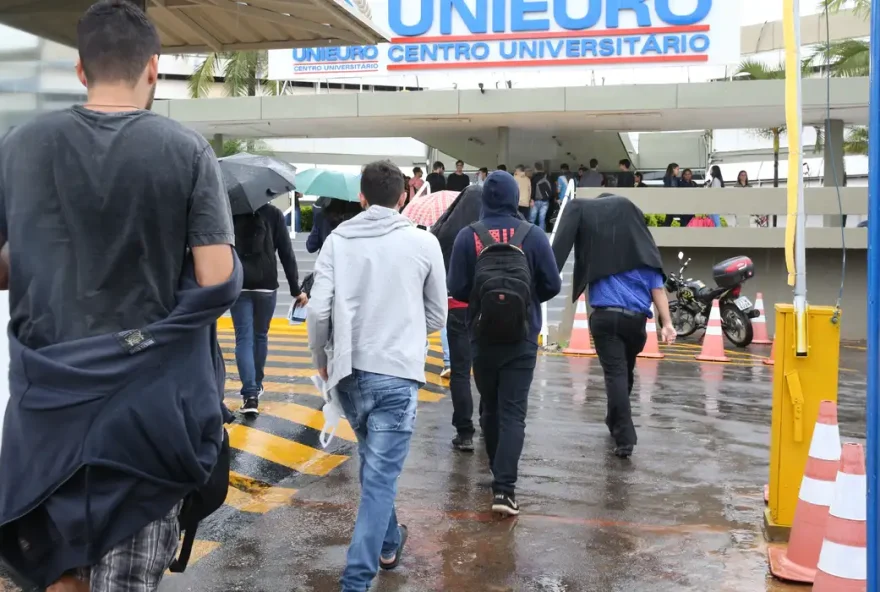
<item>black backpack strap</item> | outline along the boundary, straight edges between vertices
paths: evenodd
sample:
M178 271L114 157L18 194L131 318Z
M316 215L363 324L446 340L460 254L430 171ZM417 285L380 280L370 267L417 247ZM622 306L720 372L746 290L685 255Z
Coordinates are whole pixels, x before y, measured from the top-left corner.
M508 241L509 244L518 248L522 249L522 244L526 237L534 226L526 221L519 221L519 224L515 230L511 240Z
M188 524L182 525L185 533L183 539L179 552L178 558L174 559L168 570L173 573L183 573L187 567L188 563L190 559L195 540L197 528L197 523L195 524Z
M479 221L469 225L479 238L482 244L484 249L490 245L498 243L494 238L493 238L488 229L483 222Z

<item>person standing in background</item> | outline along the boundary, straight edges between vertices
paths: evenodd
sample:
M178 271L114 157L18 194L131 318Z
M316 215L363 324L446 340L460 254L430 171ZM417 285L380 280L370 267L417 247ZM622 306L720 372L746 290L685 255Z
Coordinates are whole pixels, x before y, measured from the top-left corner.
M707 187L712 188L725 188L725 184L719 165L713 165L710 170L710 178L707 183ZM709 218L714 222L716 228L722 228L721 216L717 214L709 214Z
M682 171L679 181L678 187L685 188L695 188L699 186L693 179L693 171L689 168L687 168Z
M561 172L557 180L557 190L558 198L561 202L567 193L568 187L568 183L572 176L569 165L564 163L560 166Z
M648 187L648 185L644 182L643 177L643 173L639 172L635 172L634 175L635 187L641 188L644 187Z
M500 164L497 166L497 170L507 172L507 166L504 164Z
M589 169L584 172L581 178L578 186L592 188L602 187L604 184L604 176L598 170L599 163L597 159L594 158L590 160Z
M544 170L543 163L536 162L534 166L534 170L531 180L531 191L533 206L530 212L530 223L534 224L542 230L546 230L546 219L550 204L554 200L553 187L547 174Z
M680 169L678 163L670 163L663 178L663 187L676 188L680 186L679 171Z
M737 180L735 187L740 188L751 188L750 184L748 174L746 170L741 170L738 175Z
M432 193L443 191L447 189L445 173L445 166L442 162L438 161L433 164L433 172L427 176L426 181L429 185L431 194Z
M423 170L419 167L414 167L412 171L413 175L409 182L407 189L408 191L408 199L411 200L414 198L425 182L423 178Z
M455 164L456 168L454 172L449 175L446 181L446 189L450 191L462 192L470 183L470 177L463 172L464 162L461 160L457 160Z
M488 176L489 172L487 167L483 167L479 169L479 170L476 176L475 183L473 183L481 187L485 181Z
M633 173L631 170L631 164L630 160L625 158L619 161L619 171L617 174L617 187L624 188L630 188L635 187L635 178Z
M531 217L531 211L534 205L531 193L531 183L526 174L526 170L524 165L517 165L515 169L514 178L519 189L518 209L524 220L529 220Z
M299 306L305 306L308 302L307 295L300 290L297 265L290 238L285 226L282 212L275 205L267 204L252 214L237 215L233 217L236 243L235 249L242 263L244 275L243 288L239 297L230 310L235 331L235 352L236 364L242 385L240 392L243 402L240 412L245 415L254 416L259 415L259 398L263 392L264 370L268 352L268 334L276 306L278 283L277 260L281 261L291 294Z
M329 392L333 389L359 444L361 500L341 582L342 592L366 592L380 568L391 571L399 566L408 536L408 529L398 522L395 506L398 481L408 454L415 423L419 389L425 382L426 343L428 336L446 324L447 296L443 255L435 235L420 230L397 212L406 198L401 171L391 163L386 161L368 164L361 178L360 202L366 211L339 226L327 239L315 265L315 279L307 319L309 343L313 361ZM357 301L356 315L350 306Z

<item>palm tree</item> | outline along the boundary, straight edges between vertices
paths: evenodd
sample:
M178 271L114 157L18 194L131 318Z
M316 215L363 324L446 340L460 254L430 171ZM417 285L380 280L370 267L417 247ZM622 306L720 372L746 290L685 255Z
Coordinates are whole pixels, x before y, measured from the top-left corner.
M265 77L268 63L268 53L264 51L244 51L240 52L209 53L193 73L188 82L190 98L202 98L207 97L218 75L222 76L224 89L227 96L233 97L267 95L280 95L282 86L278 81L267 81Z
M739 77L749 80L779 80L785 78L785 66L781 64L777 66L772 67L760 62L753 60L746 60L741 63L737 73ZM772 140L773 144L774 164L774 178L773 187L779 187L779 160L781 137L786 132L786 125L781 125L765 129L755 130L755 134L759 137Z
M870 14L871 0L822 0L819 6L823 9L827 8L831 12L837 12L840 10L848 7L847 5L852 4L854 9L854 14L867 18Z
M850 129L847 137L844 142L844 151L846 154L859 155L868 155L868 128L864 127L855 127Z
M280 95L282 87L278 81L266 81L265 76L268 63L268 53L264 51L209 53L188 80L190 98L203 98L208 96L218 74L218 69L222 69L223 84L226 95L231 97L269 95ZM229 156L236 153L245 152L272 155L271 151L265 143L253 140L226 140L223 144L221 156Z

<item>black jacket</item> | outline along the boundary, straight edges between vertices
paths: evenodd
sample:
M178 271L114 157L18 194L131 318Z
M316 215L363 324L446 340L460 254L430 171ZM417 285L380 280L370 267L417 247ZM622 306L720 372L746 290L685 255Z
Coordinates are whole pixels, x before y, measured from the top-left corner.
M286 277L289 283L292 296L297 297L300 293L297 263L283 213L275 206L268 204L259 209L253 214L244 214L233 217L236 242L235 248L244 269L244 290L277 290L279 286L278 279L277 260L280 259ZM260 240L254 241L255 232L265 236Z
M437 238L442 250L445 266L448 273L453 246L458 233L465 227L479 220L482 207L482 186L472 185L459 194L437 222L432 226L431 231Z
M557 265L561 271L572 249L576 250L572 300L576 301L592 281L627 271L644 267L654 268L662 273L663 266L659 251L645 221L643 212L628 199L603 193L598 199L574 199L565 206L553 244L553 249Z
M430 192L433 193L446 190L446 179L444 175L440 173L432 172L427 176L425 180L430 186Z
M223 424L233 419L223 404L225 369L216 334L216 320L236 302L242 283L242 270L237 258L232 276L222 284L203 288L197 284L191 260L186 263L177 294L177 304L168 317L140 329L74 340L36 349L27 348L10 333L9 404L6 411L0 462L0 558L14 570L44 589L69 569L93 565L113 547L164 516L189 493L205 484L215 467L223 438Z

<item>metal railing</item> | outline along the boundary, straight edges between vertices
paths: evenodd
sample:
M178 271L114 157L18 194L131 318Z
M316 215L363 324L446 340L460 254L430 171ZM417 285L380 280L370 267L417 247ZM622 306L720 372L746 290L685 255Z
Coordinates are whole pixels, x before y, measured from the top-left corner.
M553 245L558 227L564 213L567 204L576 197L576 185L573 180L569 180L565 194L560 202L560 208L552 228L550 239L551 246ZM547 302L541 303L542 323L540 336L542 345L547 345L549 338L549 329L547 317L548 313ZM560 278L563 276L560 270Z

